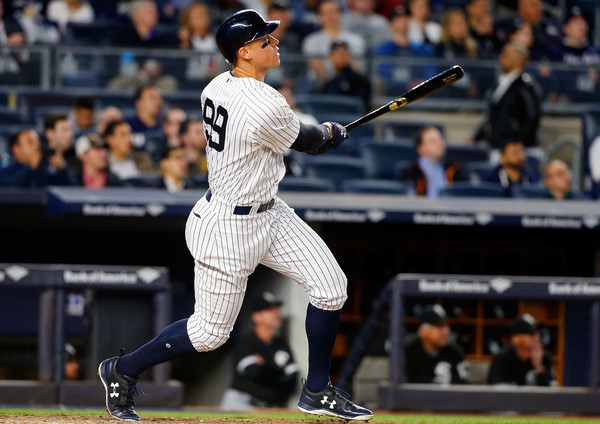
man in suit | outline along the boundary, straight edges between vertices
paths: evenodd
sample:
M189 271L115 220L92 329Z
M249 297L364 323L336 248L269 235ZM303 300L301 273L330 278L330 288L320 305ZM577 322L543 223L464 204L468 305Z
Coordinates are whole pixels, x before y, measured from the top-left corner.
M498 83L491 96L485 120L473 137L475 141L484 141L493 148L499 149L507 139L514 138L521 140L526 147L537 146L537 134L541 112L541 101L538 87L529 75L523 71L528 58L528 50L518 43L510 42L503 47L499 58L501 73Z
M415 137L415 148L420 158L401 170L399 175L400 179L413 185L415 194L418 195L425 195L432 198L438 197L441 190L456 181L464 179L464 175L461 171L459 164L445 160L446 150L446 143L439 129L434 126L425 126L418 131Z

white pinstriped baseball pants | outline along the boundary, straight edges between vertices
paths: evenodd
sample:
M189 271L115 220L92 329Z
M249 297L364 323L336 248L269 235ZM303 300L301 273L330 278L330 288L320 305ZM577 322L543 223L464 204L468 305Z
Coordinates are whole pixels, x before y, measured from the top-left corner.
M194 348L199 352L216 349L227 341L242 305L248 279L258 264L262 264L293 279L304 288L312 305L323 310L340 310L347 298L347 279L326 243L280 199L276 198L273 208L261 213L253 213L257 207L253 207L250 215L236 215L232 214L234 206L222 203L213 195L209 203L203 195L193 208L187 220L185 234L187 245L195 261L195 305L193 313L188 320L187 331Z

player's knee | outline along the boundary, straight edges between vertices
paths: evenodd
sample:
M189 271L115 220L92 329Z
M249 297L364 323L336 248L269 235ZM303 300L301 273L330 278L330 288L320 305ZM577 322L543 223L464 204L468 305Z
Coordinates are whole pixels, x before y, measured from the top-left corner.
M347 278L341 271L339 274L318 289L309 294L310 303L321 309L328 310L338 310L342 308L348 297L347 294Z
M202 352L214 350L226 343L229 338L229 332L222 329L212 328L206 325L206 323L199 319L195 319L197 315L192 315L188 321L188 335L193 346L198 352Z

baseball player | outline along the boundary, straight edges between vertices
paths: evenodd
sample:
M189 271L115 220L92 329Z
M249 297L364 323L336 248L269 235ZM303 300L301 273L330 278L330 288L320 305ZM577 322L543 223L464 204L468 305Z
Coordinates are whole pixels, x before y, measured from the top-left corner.
M266 21L255 10L247 9L235 13L223 21L216 33L218 47L233 69L217 76L207 85L201 96L207 155L209 189L190 211L185 230L186 243L195 261L195 306L192 316L167 326L152 340L132 353L107 359L100 363L98 373L106 392L106 408L112 416L125 420L141 420L134 408L137 378L145 369L188 352L214 350L226 342L242 305L248 278L260 263L293 279L305 289L309 300L305 323L309 349L308 372L297 407L308 414L325 415L342 419L367 421L373 417L372 412L351 402L347 394L330 384L330 363L342 307L347 297L347 278L324 241L277 196L278 184L285 174L283 154L288 149L319 154L338 147L348 137L345 128L334 121L315 125L301 123L282 95L264 82L266 72L279 66L278 40L270 35L279 25L279 21Z

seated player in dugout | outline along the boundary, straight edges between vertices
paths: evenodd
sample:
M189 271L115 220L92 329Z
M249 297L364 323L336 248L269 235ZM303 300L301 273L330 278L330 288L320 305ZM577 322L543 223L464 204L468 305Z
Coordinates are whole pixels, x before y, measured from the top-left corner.
M541 343L537 324L533 316L529 314L524 314L514 320L510 326L510 343L493 357L488 373L488 384L528 385L533 386L548 386L555 385L553 364L550 354L545 351Z
M464 358L463 348L450 340L450 328L448 324L446 311L440 304L426 306L420 315L420 324L416 334L408 338L405 344L406 370L407 383L430 383L443 385L456 384L466 384L468 377L468 363Z

